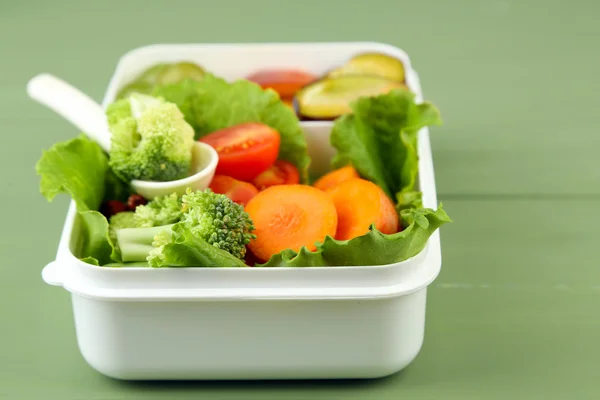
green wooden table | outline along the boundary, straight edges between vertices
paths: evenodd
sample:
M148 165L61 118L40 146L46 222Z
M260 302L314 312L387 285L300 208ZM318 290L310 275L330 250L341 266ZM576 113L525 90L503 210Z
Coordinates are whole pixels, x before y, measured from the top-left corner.
M0 399L168 399L191 398L222 399L388 399L596 399L600 390L598 363L600 356L600 264L595 256L600 241L598 205L600 198L600 137L597 126L600 53L598 45L600 3L588 0L570 1L445 1L280 1L106 1L43 0L0 3L0 170L3 174L0 289ZM426 337L422 352L409 368L389 378L374 381L170 383L123 383L103 377L88 367L77 350L68 292L44 285L40 276L41 268L54 257L67 206L66 196L49 205L38 193L38 181L33 167L43 148L79 133L73 127L26 97L24 84L37 73L46 71L61 76L100 100L119 55L134 47L155 42L367 41L386 41L407 50L420 74L426 97L440 107L446 124L431 131L440 200L456 222L442 229L443 271L429 292Z

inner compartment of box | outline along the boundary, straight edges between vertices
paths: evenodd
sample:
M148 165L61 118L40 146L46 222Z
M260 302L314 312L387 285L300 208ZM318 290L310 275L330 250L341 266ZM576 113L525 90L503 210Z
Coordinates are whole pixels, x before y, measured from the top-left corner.
M417 96L417 101L421 101L421 90L418 76L412 68L409 57L401 50L395 47L379 43L316 43L300 44L291 43L287 44L161 44L147 46L132 50L120 59L103 100L104 107L111 103L119 90L146 69L158 63L167 62L189 61L196 62L207 70L227 80L233 80L242 78L255 71L265 68L301 68L316 74L321 74L345 62L354 55L364 51L379 51L399 58L405 64L407 85ZM329 135L332 125L331 121L300 121L301 125L307 138L309 154L312 160L310 171L311 176L318 176L330 169L330 161L335 151L329 143ZM416 186L418 190L422 190L426 208L435 205L435 188L427 170L425 186L422 181L422 168L432 168L429 144L428 129L424 128L419 134L419 156L426 154L425 164L420 160ZM69 244L72 254L79 255L82 245L82 218L75 212ZM422 148L421 140L425 139L425 148Z

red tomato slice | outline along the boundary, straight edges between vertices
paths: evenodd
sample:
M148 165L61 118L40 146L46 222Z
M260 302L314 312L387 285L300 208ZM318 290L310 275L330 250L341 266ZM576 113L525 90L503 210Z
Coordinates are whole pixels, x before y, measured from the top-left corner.
M276 161L279 152L280 138L279 132L262 123L249 122L216 131L201 138L199 140L215 148L219 156L216 174L229 176L244 181L250 181L267 169Z
M209 186L209 187L213 192L225 195L233 201L244 206L252 198L260 191L251 183L241 181L225 175L215 175Z
M245 79L257 83L264 89L270 88L274 90L279 94L281 98L293 97L298 90L317 79L317 77L307 72L293 69L267 69L252 74Z
M253 180L254 186L260 191L261 191L271 186L287 184L299 184L299 173L297 168L289 162L281 160L277 160L271 167L262 173Z

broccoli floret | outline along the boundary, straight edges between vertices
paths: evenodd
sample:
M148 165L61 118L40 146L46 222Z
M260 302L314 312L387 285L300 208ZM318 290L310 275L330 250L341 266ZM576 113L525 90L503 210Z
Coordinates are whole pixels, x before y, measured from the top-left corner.
M160 232L162 229L152 230L146 230L142 228L148 228L161 227L174 224L179 221L182 216L182 202L180 197L175 192L173 194L157 197L145 205L140 205L136 207L135 211L129 211L121 212L111 216L109 223L109 236L117 251L125 262L130 261L138 261L138 258L147 256L148 246L151 246L156 232ZM122 253L121 244L125 244L125 254Z
M174 231L171 229L167 230L164 230L160 232L153 237L152 246L153 247L149 252L146 257L146 259L151 267L158 267L163 265L167 262L166 257L164 253L164 247L169 244L173 242L173 235Z
M112 242L115 246L118 252L120 250L118 246L117 230L128 228L133 228L138 226L135 220L135 213L131 211L124 211L111 216L109 222L109 236Z
M142 228L138 227L126 228L116 230L117 241L121 256L122 262L128 262L147 261L150 252L154 248L153 243L158 236L163 235L167 235L173 225L167 225L163 226Z
M118 213L111 216L109 222L111 227L113 227L116 229L128 228L132 227L136 227L137 225L135 221L135 213L132 211L124 211Z
M140 205L136 207L134 218L135 225L139 227L151 227L172 224L178 222L181 218L183 214L182 209L182 199L175 193L171 193L173 194L157 197L145 205Z
M168 265L173 262L181 263L205 261L201 262L224 262L235 259L241 266L246 253L246 245L257 236L252 233L255 228L249 216L241 205L237 204L224 195L215 193L208 189L201 191L193 191L189 188L184 195L177 199L174 195L160 199L156 205L165 204L165 215L174 216L175 204L181 204L180 210L181 214L178 222L167 225L118 230L117 235L123 261L148 261L150 266L157 267ZM189 254L165 254L165 247L175 244L185 247ZM189 266L214 266L212 265L185 265ZM145 208L153 207L151 201ZM207 252L207 248L213 248L212 252ZM137 206L136 213L141 206Z
M109 164L114 173L122 179L128 181L136 179L150 181L169 181L183 178L189 175L192 158L192 148L194 141L194 129L186 122L182 113L174 103L166 102L161 98L135 93L127 98L113 103L107 108L107 117L112 136Z
M210 190L192 192L190 188L182 197L184 216L181 222L195 235L205 240L210 244L231 254L241 259L245 258L246 246L255 236L252 232L255 228L249 216L241 205L234 202L225 195L215 193Z

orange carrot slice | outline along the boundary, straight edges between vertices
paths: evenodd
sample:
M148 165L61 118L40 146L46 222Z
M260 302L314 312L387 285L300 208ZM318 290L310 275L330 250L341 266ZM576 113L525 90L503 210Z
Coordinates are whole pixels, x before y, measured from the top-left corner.
M285 249L291 249L298 252L302 246L313 252L316 248L315 242L323 242L327 235L334 236L337 228L337 215L335 206L329 195L319 189L306 185L279 185L270 187L259 193L249 201L245 208L256 228L254 233L258 237L251 241L248 247L257 258L263 261L269 260L271 256L280 252Z
M370 181L358 178L352 178L330 188L326 192L332 199L338 213L338 223L335 238L339 240L349 240L367 233L372 223L382 233L390 234L398 232L399 222L399 217L393 203L381 188Z
M342 167L326 174L321 177L314 182L313 186L319 189L324 191L345 181L354 178L360 178L359 174L351 165Z

